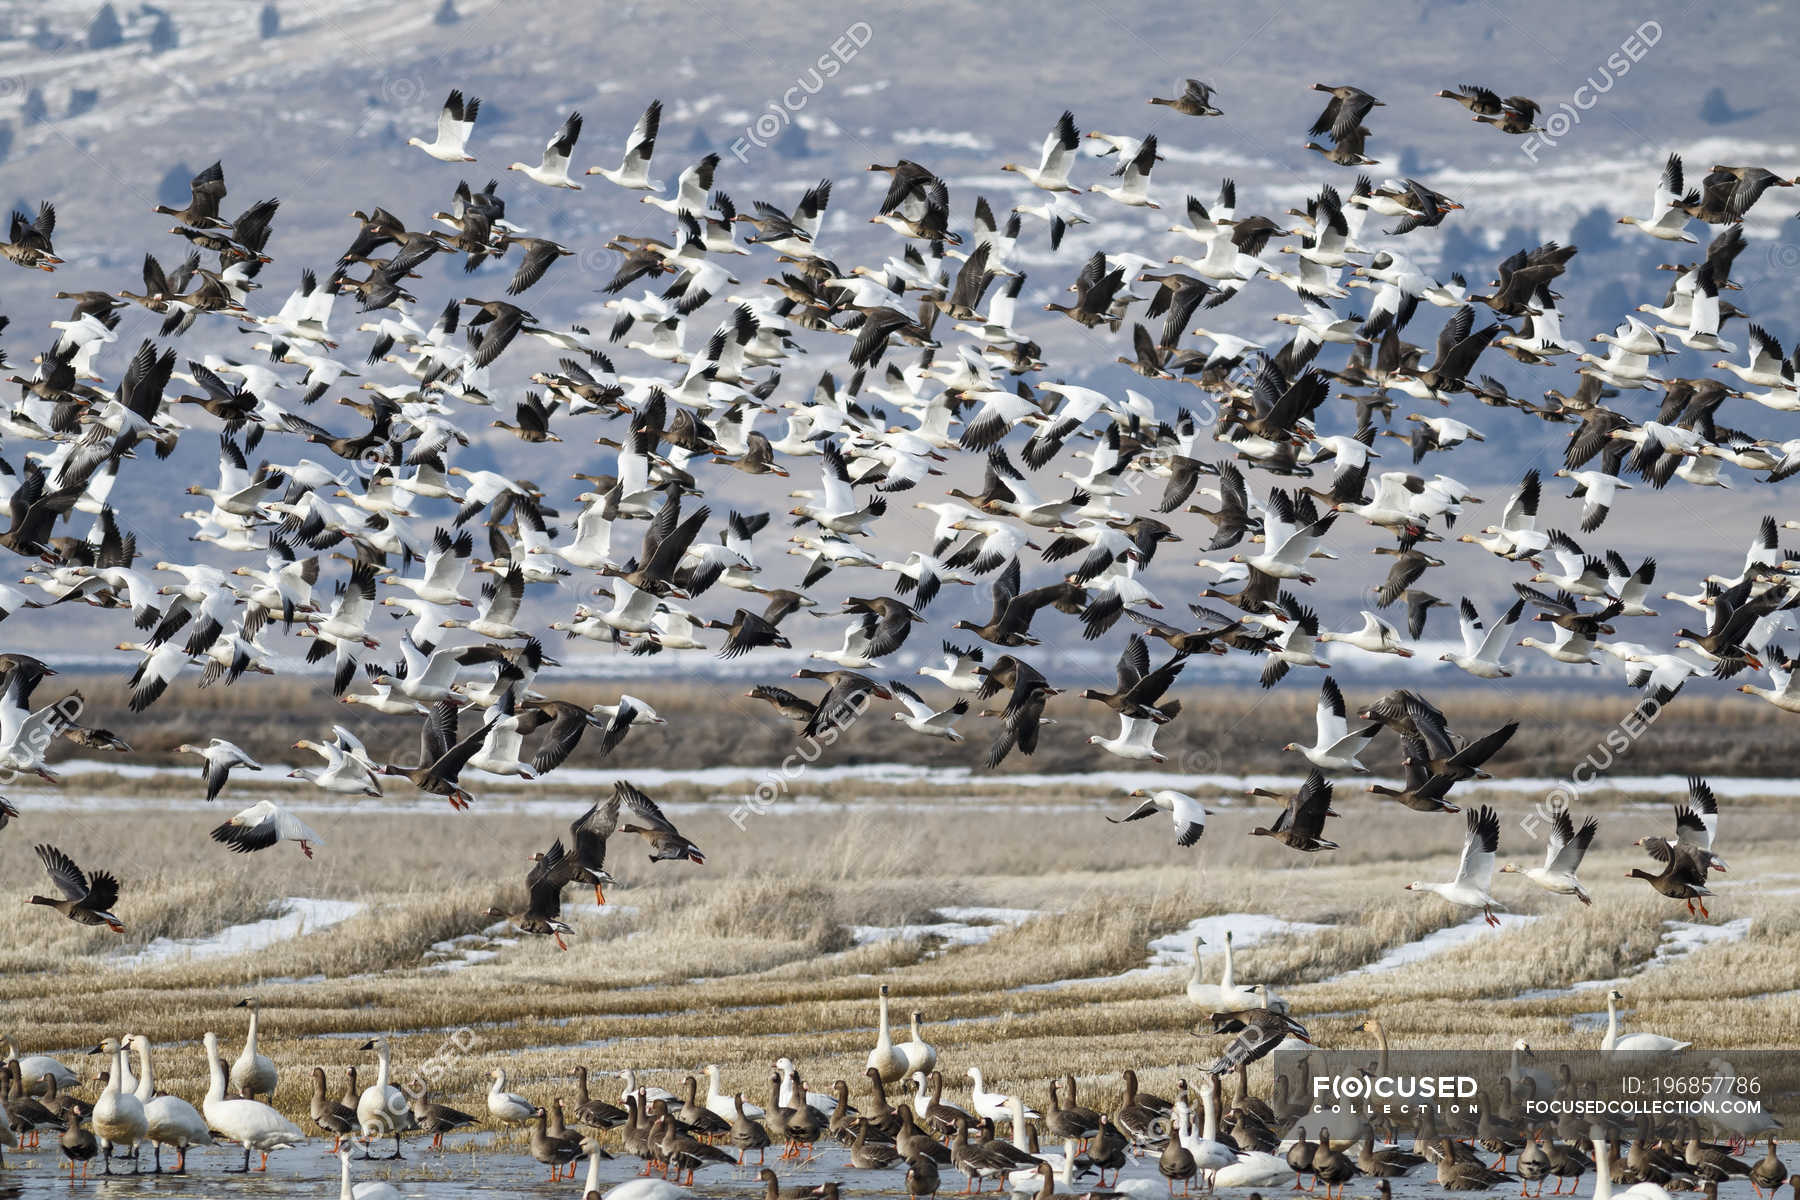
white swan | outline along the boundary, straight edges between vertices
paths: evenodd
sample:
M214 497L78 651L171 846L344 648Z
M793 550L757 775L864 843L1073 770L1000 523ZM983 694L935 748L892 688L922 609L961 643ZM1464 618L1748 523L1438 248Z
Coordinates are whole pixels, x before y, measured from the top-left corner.
M791 1058L784 1056L777 1059L774 1065L781 1078L780 1107L797 1109L803 1093L804 1102L826 1116L834 1115L838 1106L835 1096L804 1089L804 1082L800 1077L796 1063Z
M1208 984L1201 978L1201 961L1199 948L1206 943L1198 935L1192 939L1193 967L1186 989L1188 999L1208 1012L1229 1012L1262 1006L1262 998L1251 986L1238 986L1235 982L1232 935L1228 930L1225 935L1223 968L1218 984Z
M522 1096L506 1090L506 1074L503 1068L495 1068L490 1075L492 1081L487 1097L487 1107L490 1115L504 1124L521 1125L535 1118L537 1108Z
M267 1156L272 1150L297 1147L306 1140L301 1130L269 1105L254 1100L226 1097L227 1074L221 1058L217 1034L208 1030L203 1039L209 1063L210 1086L201 1110L210 1129L244 1147L244 1165L237 1169L225 1168L226 1172L243 1173L248 1172L250 1152L254 1149L263 1154L263 1167L267 1166Z
M338 1151L341 1166L339 1200L400 1200L401 1192L387 1182L371 1181L352 1185L350 1175L351 1152L346 1146Z
M1197 1137L1192 1135L1188 1107L1179 1101L1176 1107L1176 1132L1183 1146L1193 1155L1197 1170L1206 1173L1210 1187L1214 1186L1210 1181L1214 1173L1238 1162L1238 1153L1235 1148L1218 1140L1218 1077L1209 1074L1200 1087L1203 1114L1202 1129Z
M1690 1047L1692 1042L1680 1041L1655 1034L1642 1032L1619 1035L1616 1002L1624 998L1617 989L1607 992L1608 1023L1601 1045L1602 1053L1612 1055L1641 1055L1648 1056L1673 1054Z
M621 1183L604 1194L603 1200L686 1200L693 1195L690 1191L669 1181L655 1178L638 1178ZM589 1191L594 1190L590 1182ZM590 1179L594 1176L591 1168Z
M172 1095L156 1095L149 1038L142 1035L128 1035L125 1041L138 1055L138 1083L136 1095L143 1108L147 1125L147 1139L153 1143L156 1173L161 1174L160 1150L163 1145L175 1147L177 1154L177 1163L173 1173L185 1173L185 1150L192 1145L213 1145L214 1141L205 1119L188 1101Z
M878 990L879 1022L877 1042L867 1058L866 1068L877 1070L883 1083L891 1083L901 1078L907 1073L908 1061L906 1054L894 1045L891 1037L889 1017L889 986L883 983Z
M735 1098L720 1091L720 1070L716 1064L708 1064L705 1070L708 1080L708 1086L705 1107L728 1122L734 1120L737 1114ZM766 1111L759 1106L746 1102L743 1107L744 1114L751 1119L762 1119Z
M1255 1187L1274 1187L1286 1182L1287 1177L1294 1172L1283 1157L1270 1153L1258 1151L1245 1151L1237 1154L1235 1161L1212 1172L1211 1181L1212 1188Z
M966 1073L972 1081L971 1096L974 1111L979 1116L990 1118L998 1123L1013 1120L1012 1105L1014 1098L1010 1095L986 1090L981 1070L977 1067L970 1067ZM1041 1119L1041 1114L1027 1108L1023 1114L1027 1119Z
M272 1060L258 1052L259 1016L260 1002L252 997L238 1002L234 1007L247 1007L250 1011L249 1022L243 1050L231 1066L228 1079L231 1090L239 1095L253 1099L265 1095L272 1101L278 1082L278 1075Z
M680 1099L667 1090L656 1086L640 1086L635 1069L627 1068L618 1072L618 1076L624 1083L620 1097L620 1103L635 1093L641 1093L640 1098L646 1102L653 1102L657 1100L676 1101Z
M934 1047L921 1039L919 1027L923 1012L915 1010L910 1013L910 1040L899 1047L906 1059L908 1075L921 1072L928 1073L935 1068L937 1061L937 1053Z
M1662 1186L1645 1180L1633 1185L1619 1194L1619 1200L1672 1200L1671 1194ZM1592 1200L1613 1200L1612 1181L1608 1170L1596 1170ZM1589 1133L1597 1164L1607 1161L1606 1131L1602 1126L1590 1126Z
M911 1076L914 1087L912 1102L915 1114L920 1120L925 1120L931 1101L928 1090L928 1076L922 1072L917 1072Z
M1539 1069L1523 1065L1520 1060L1521 1054L1531 1058L1533 1052L1525 1039L1518 1039L1513 1044L1509 1070L1504 1074L1517 1090L1528 1081L1534 1089L1533 1099L1547 1099L1555 1092L1555 1083L1549 1074Z
M121 1088L125 1051L120 1042L108 1037L92 1053L105 1053L108 1057L110 1074L107 1086L95 1104L91 1116L93 1132L99 1140L105 1174L109 1175L113 1147L134 1148L145 1139L147 1127L143 1106L136 1095ZM134 1158L133 1172L138 1171Z
M56 1086L59 1090L77 1087L80 1081L76 1073L51 1055L19 1055L14 1044L9 1037L0 1037L0 1050L4 1050L4 1061L17 1063L24 1093L29 1096L40 1095L47 1089L42 1077L48 1073L54 1078Z
M391 1051L386 1038L376 1038L362 1044L361 1050L376 1050L379 1065L376 1082L362 1092L356 1107L359 1129L365 1144L365 1156L370 1157L366 1144L379 1136L392 1134L395 1144L392 1159L402 1159L400 1132L418 1128L408 1100L402 1091L391 1084Z

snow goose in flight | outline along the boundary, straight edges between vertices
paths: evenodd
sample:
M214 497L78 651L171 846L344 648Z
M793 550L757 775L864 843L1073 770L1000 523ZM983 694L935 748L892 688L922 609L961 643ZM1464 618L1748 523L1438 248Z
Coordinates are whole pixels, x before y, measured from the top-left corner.
M1657 332L1670 334L1689 349L1725 353L1736 351L1736 344L1719 338L1722 315L1718 281L1712 267L1708 264L1701 267L1696 274L1686 326L1660 324L1654 327Z
M1315 712L1316 732L1315 744L1309 747L1292 741L1283 747L1283 751L1298 751L1316 767L1328 770L1365 772L1369 769L1358 761L1358 755L1381 729L1380 723L1372 723L1353 732L1348 727L1344 697L1333 677L1327 676L1322 686Z
M570 113L546 145L539 164L533 165L522 162L513 162L507 169L520 171L530 180L550 187L579 190L581 186L570 179L568 173L569 161L582 129L583 116L578 111Z
M1523 611L1524 600L1517 600L1492 630L1484 631L1478 612L1468 598L1463 597L1459 607L1460 630L1464 646L1462 653L1451 652L1441 655L1439 661L1449 662L1475 677L1488 679L1509 678L1514 673L1502 663L1504 650Z
M1579 867L1590 847L1598 827L1597 819L1588 817L1577 832L1568 811L1564 809L1555 814L1548 837L1544 865L1526 869L1510 862L1498 868L1503 873L1518 873L1539 887L1558 895L1573 895L1585 905L1592 905L1592 899L1577 877Z
M961 696L946 710L934 710L913 689L898 681L890 681L889 687L906 711L893 713L891 719L904 722L910 730L929 736L943 738L955 743L963 740L963 736L954 729L954 721L968 711L968 700Z
M211 838L238 853L250 853L272 847L281 841L295 841L308 859L313 857L312 845L324 842L322 838L303 822L273 801L264 800L240 812L210 831Z
M521 715L516 712L513 690L508 689L491 710L493 714L488 722L486 735L475 754L468 759L467 768L499 776L514 776L526 780L535 779L535 773L521 757L524 732L521 723Z
M1779 649L1770 649L1771 659L1766 668L1771 678L1772 687L1765 688L1752 684L1744 684L1736 688L1739 692L1759 697L1785 712L1800 713L1800 686L1795 686L1800 674L1792 669L1791 661Z
M255 771L263 771L263 766L234 744L223 739L214 738L204 747L183 743L176 748L177 753L200 755L205 760L202 773L207 785L206 801L215 800L223 789L233 768L242 767Z
M1117 818L1108 815L1107 820L1115 824L1128 822L1150 817L1159 812L1170 813L1175 830L1179 847L1190 847L1197 843L1204 831L1207 812L1197 800L1185 793L1165 788L1152 790L1140 788L1129 792L1130 797L1141 799L1141 803L1125 816Z
M1314 583L1314 578L1304 570L1307 563L1335 522L1336 514L1328 514L1306 527L1295 527L1293 512L1282 496L1271 505L1271 511L1264 518L1264 552L1256 555L1236 554L1227 561L1246 564L1256 572L1279 579L1297 579L1306 584Z
M620 166L616 169L596 166L587 168L586 175L600 175L618 186L632 190L662 191L662 184L649 178L648 171L658 133L662 108L660 98L651 101L632 129Z
M480 99L472 97L466 99L460 89L452 89L438 115L436 133L433 141L427 142L416 136L408 139L408 145L416 146L435 159L446 162L472 162L476 159L467 153L466 145L478 115Z
M1573 595L1596 599L1608 598L1608 575L1605 561L1601 558L1587 555L1568 535L1554 530L1549 536L1548 547L1557 558L1562 574L1542 571L1532 576L1530 582L1550 584Z
M1166 761L1166 756L1155 749L1152 743L1158 726L1156 721L1147 717L1139 718L1120 713L1120 730L1111 739L1099 734L1089 735L1088 743L1098 745L1113 754L1129 760L1146 760L1159 763Z
M1031 216L1046 221L1050 227L1052 253L1058 249L1069 226L1092 223L1088 214L1064 194L1057 193L1048 197L1040 204L1015 206L1010 212L1024 216Z
M1001 170L1021 174L1028 182L1041 189L1053 192L1071 192L1080 190L1069 184L1068 174L1080 142L1080 135L1071 111L1065 110L1044 141L1039 164L1034 168L1011 163L1002 164Z
M1696 243L1698 239L1685 231L1690 218L1686 206L1698 200L1698 192L1683 192L1683 163L1678 153L1668 156L1657 185L1653 191L1649 216L1645 218L1629 215L1618 218L1617 223L1629 225L1652 237L1665 241Z
M1129 158L1121 150L1120 157L1123 161L1113 174L1121 180L1117 185L1102 183L1090 186L1087 191L1104 195L1128 207L1145 207L1154 209L1161 208L1148 194L1147 188L1151 172L1157 159L1157 135L1152 133L1144 138L1136 150Z
M1727 370L1746 383L1755 386L1792 392L1795 388L1795 366L1784 359L1781 344L1760 325L1751 324L1748 331L1751 343L1749 363L1742 365L1726 360L1716 361L1710 364L1713 369Z
M713 176L720 159L718 153L709 153L683 170L678 177L675 196L671 199L650 195L640 197L641 202L653 205L674 216L696 216L705 212L712 187Z
M1581 530L1585 533L1594 531L1605 521L1619 490L1633 490L1634 485L1619 480L1617 473L1622 454L1608 455L1602 470L1584 470L1558 469L1554 475L1574 480L1576 486L1569 499L1583 499Z
M1342 643L1370 653L1381 654L1391 654L1404 658L1414 657L1414 652L1403 645L1398 631L1390 624L1373 612L1362 610L1362 627L1351 633L1327 631L1320 634L1318 640L1323 643Z
M981 690L983 679L976 671L983 661L985 651L979 646L969 649L945 641L942 645L945 661L942 667L925 666L918 669L918 674L936 679L942 685L956 692L972 693Z
M1452 904L1482 910L1487 924L1495 927L1501 923L1492 910L1506 907L1493 898L1490 891L1499 839L1499 821L1497 812L1490 806L1484 805L1467 813L1467 833L1456 876L1448 883L1414 881L1405 886L1408 891L1432 891Z
M294 743L294 749L308 749L317 753L326 761L323 767L302 767L290 771L288 777L310 782L324 790L340 794L363 795L379 798L382 793L372 774L364 765L335 742L319 743L303 739Z

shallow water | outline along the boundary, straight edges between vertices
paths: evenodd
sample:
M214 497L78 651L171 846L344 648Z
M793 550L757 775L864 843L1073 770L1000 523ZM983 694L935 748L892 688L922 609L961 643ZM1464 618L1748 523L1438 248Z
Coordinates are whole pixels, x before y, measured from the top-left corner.
M111 1198L139 1196L174 1200L254 1197L335 1199L339 1193L339 1164L316 1139L299 1149L274 1153L267 1173L225 1174L222 1169L242 1160L228 1147L193 1152L187 1176L117 1175L109 1180L94 1176L71 1191L65 1165L53 1143L47 1152L8 1153L6 1169L0 1173L0 1200L62 1200L72 1194ZM581 1196L588 1172L585 1162L578 1166L575 1181L549 1182L547 1169L522 1153L509 1150L470 1152L470 1144L493 1136L479 1133L471 1138L446 1139L446 1150L433 1152L424 1141L406 1144L403 1162L352 1162L352 1183L385 1180L406 1196L448 1200L495 1195ZM845 1195L878 1194L905 1195L902 1170L865 1171L850 1167L846 1151L834 1145L820 1148L818 1162L797 1167L768 1158L784 1186L839 1180ZM701 1196L731 1196L759 1200L762 1190L753 1164L745 1168L715 1166L699 1172L693 1191ZM1118 1190L1149 1200L1169 1194L1153 1153L1131 1162L1122 1172ZM1439 1197L1434 1169L1427 1166L1389 1182L1394 1197ZM600 1164L599 1187L602 1192L637 1176L639 1160L621 1157ZM1739 1178L1719 1187L1720 1200L1747 1200L1754 1195L1748 1182ZM940 1195L959 1195L963 1180L953 1169L943 1169ZM1346 1187L1347 1197L1374 1196L1372 1181L1359 1176ZM1092 1176L1071 1185L1057 1184L1058 1194L1080 1195L1097 1187ZM1284 1193L1291 1179L1262 1190L1266 1196ZM1592 1178L1581 1180L1578 1193L1591 1196ZM1221 1194L1247 1196L1252 1188L1221 1189ZM1487 1194L1510 1196L1503 1186Z

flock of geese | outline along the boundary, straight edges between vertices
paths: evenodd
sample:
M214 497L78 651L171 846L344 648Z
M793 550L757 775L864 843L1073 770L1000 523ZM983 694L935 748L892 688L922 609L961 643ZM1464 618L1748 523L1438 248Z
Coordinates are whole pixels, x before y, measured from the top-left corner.
M1661 707L1695 679L1767 672L1772 686L1739 689L1800 714L1792 661L1778 645L1800 593L1776 518L1761 521L1739 569L1662 596L1697 613L1672 643L1621 632L1650 618L1656 561L1629 562L1591 538L1633 489L1725 486L1727 465L1774 485L1800 469L1800 444L1748 431L1759 411L1800 412L1796 354L1727 298L1749 210L1786 179L1758 166L1717 164L1690 188L1679 155L1667 158L1648 214L1619 220L1674 249L1712 236L1591 351L1564 334L1558 302L1578 248L1550 242L1510 250L1485 294L1427 271L1406 236L1457 218L1463 204L1415 179L1326 183L1297 210L1255 213L1227 179L1211 203L1163 186L1161 138L1086 131L1063 112L1033 162L1004 164L1035 196L1008 207L979 195L959 230L947 181L919 161L870 165L890 179L871 217L896 239L882 262L847 262L826 179L791 203L735 204L716 153L666 175L653 101L610 164L572 175L584 122L570 113L535 161L510 164L523 186L579 191L595 175L667 216L668 237L619 234L601 324L559 326L524 307L573 249L511 221L500 182L454 184L447 210L406 216L372 205L334 263L282 270L299 283L277 308L263 302L278 200L229 211L222 165L201 171L173 220L180 258L144 257L141 290L88 279L14 383L0 436L34 447L0 462L19 582L0 585L0 615L76 602L130 619L131 712L155 706L178 678L229 686L302 652L332 696L376 716L420 722L417 762L380 761L347 725L293 744L321 760L289 775L345 797L411 789L468 809L483 777L536 778L664 719L638 697L590 707L555 697L551 632L646 656L781 650L812 616L843 623L802 695L772 680L750 690L806 738L842 735L878 700L914 734L957 744L982 720L989 768L1037 751L1056 684L1030 660L1045 640L1119 638L1117 684L1081 693L1110 725L1086 741L1126 761L1163 762L1154 737L1181 712L1170 692L1194 655L1254 655L1270 688L1294 672L1323 671L1307 778L1254 832L1301 853L1329 851L1335 786L1386 729L1400 742L1405 785L1370 790L1424 814L1464 811L1449 799L1520 727L1464 738L1419 692L1401 688L1352 714L1326 657L1332 644L1408 659L1440 606L1456 611L1464 649L1442 658L1477 680L1502 680L1525 611L1550 634L1517 642L1562 663L1612 668ZM1165 1176L1275 1187L1292 1170L1232 1174L1259 1146L1247 1089L1225 1110L1216 1077L1162 1105L1139 1093L1110 1115L1079 1108L1071 1078L1041 1116L984 1100L953 1116L884 1023L872 1101L851 1131L847 1099L815 1107L791 1070L763 1109L710 1087L707 1103L627 1089L621 1108L585 1096L571 1114L493 1087L488 1115L533 1129L531 1151L557 1169L600 1151L562 1123L626 1130L626 1148L687 1175L724 1152L850 1133L853 1156L906 1163L908 1190L929 1195L945 1162L974 1182L1028 1172L1047 1192L1082 1160L1022 1146L1030 1120L1104 1171L1149 1140L1143 1112L1161 1110ZM265 1153L302 1135L206 1037L213 1084L200 1109L157 1093L143 1036L104 1039L109 1081L83 1128L67 1077L31 1059L11 1068L11 1127L58 1117L71 1165L110 1145L186 1148L219 1136ZM1475 403L1569 426L1566 509L1527 471L1491 525L1453 537L1517 566L1513 598L1441 597L1454 525L1479 500L1444 468L1455 448L1480 440ZM565 946L564 890L606 884L607 840L635 833L655 861L706 861L645 791L623 778L533 861L513 923ZM0 654L0 768L55 779L44 758L57 739L125 754L128 740L36 695L53 662ZM1027 219L1047 224L1050 261L1081 240L1083 192L1180 239L1169 260L1087 246L1036 317L1023 309ZM1704 915L1719 806L1696 778L1670 835L1637 840L1660 870L1631 873ZM345 1134L453 1129L468 1114L406 1102L381 1039L378 1084L333 1108L316 1076L314 1122ZM111 492L125 470L202 499L186 514L200 561L146 560ZM36 851L58 895L29 898L79 923L124 931L130 882L45 840ZM1339 521L1376 529L1393 564L1358 615L1322 622L1306 591L1340 561L1329 536ZM988 590L990 615L946 628L932 696L884 670L948 586ZM1494 921L1499 814L1472 807L1455 878L1410 884ZM598 445L573 489L470 465L471 447L501 439ZM1385 102L1352 85L1313 85L1331 96L1307 143L1333 166L1367 167L1368 114ZM1559 812L1538 866L1497 868L1587 904L1578 869L1598 824ZM289 806L265 798L211 830L236 853L323 841ZM1051 338L1076 352L1125 330L1124 363L1157 395L1073 384L1049 366ZM481 101L453 90L420 152L444 164L476 163ZM1149 587L1154 559L1188 539L1214 578L1182 616ZM55 252L56 209L14 214L2 254L18 267L75 273ZM1292 293L1277 336L1194 327L1248 288ZM1469 85L1444 94L1505 134L1533 129L1534 103ZM1167 814L1183 847L1199 842L1207 812L1191 794L1148 789L1122 821ZM265 763L218 738L192 745L210 801ZM218 439L218 482L189 486L155 467L183 439ZM1537 403L1481 370L1495 351L1575 386ZM461 256L479 295L419 299L421 268L436 255ZM1214 1024L1306 1040L1264 991ZM1220 114L1213 88L1188 79L1175 97L1150 99L1195 131ZM719 512L707 489L733 471L761 478L769 504ZM1339 1187L1349 1156L1322 1140L1314 1178ZM528 618L575 586L593 595L539 627ZM881 1084L922 1079L915 1104L887 1105ZM1078 185L1085 140L1102 143L1101 173ZM1683 349L1711 361L1692 377L1662 370ZM791 555L804 569L789 588L763 570ZM160 332L114 348L146 311ZM1383 438L1406 443L1400 464L1381 470ZM194 332L231 352L182 353ZM0 802L0 829L33 816ZM1578 1128L1557 1152L1582 1162Z
M899 1173L910 1197L936 1195L947 1172L961 1173L965 1194L986 1184L1045 1200L1058 1191L1097 1200L1156 1194L1150 1162L1168 1187L1249 1188L1323 1183L1332 1196L1358 1175L1373 1179L1388 1200L1392 1181L1416 1171L1448 1190L1481 1190L1556 1178L1556 1191L1592 1172L1599 1200L1618 1182L1634 1200L1665 1200L1672 1191L1702 1191L1715 1200L1720 1184L1742 1176L1770 1200L1789 1177L1777 1153L1778 1120L1763 1112L1655 1119L1648 1110L1592 1125L1580 1104L1565 1104L1550 1118L1532 1100L1596 1101L1601 1084L1565 1063L1544 1071L1526 1041L1515 1041L1507 1069L1458 1106L1401 1106L1402 1119L1319 1107L1306 1052L1279 1057L1266 1096L1252 1092L1247 1067L1286 1039L1280 1033L1250 1056L1221 1056L1192 1089L1184 1078L1171 1101L1139 1087L1135 1070L1123 1069L1117 1105L1096 1109L1081 1104L1074 1074L1047 1083L1047 1103L1034 1109L1019 1094L989 1089L980 1067L970 1066L968 1107L945 1100L939 1050L920 1036L921 1012L911 1013L910 1040L898 1041L890 1022L888 985L880 986L878 1034L853 1101L847 1079L813 1092L790 1057L774 1061L757 1105L741 1090L724 1090L719 1066L705 1067L705 1093L691 1073L676 1092L641 1083L636 1070L622 1070L618 1104L591 1092L589 1068L578 1064L542 1103L510 1088L505 1066L493 1067L483 1109L471 1112L436 1101L417 1074L402 1088L386 1038L374 1037L360 1046L377 1057L377 1078L362 1089L352 1065L342 1097L332 1097L325 1067L312 1067L306 1121L340 1159L340 1200L391 1200L401 1194L388 1183L351 1183L352 1157L372 1158L376 1141L393 1138L392 1161L404 1158L402 1135L430 1136L433 1150L450 1134L485 1126L523 1135L529 1153L557 1184L587 1161L586 1197L601 1196L601 1163L622 1155L643 1160L638 1176L604 1192L605 1200L684 1200L701 1169L754 1170L771 1197L837 1196L838 1181L781 1190L767 1153L804 1168L835 1142L844 1170ZM0 1040L0 1147L35 1149L54 1132L72 1184L96 1157L108 1177L117 1156L135 1173L145 1144L160 1175L164 1148L176 1155L172 1173L185 1173L188 1150L230 1141L243 1150L238 1172L267 1169L271 1152L295 1149L311 1136L273 1105L280 1073L259 1047L260 1013L256 999L245 999L250 1016L243 1052L227 1066L216 1033L204 1033L210 1085L199 1107L156 1088L151 1042L143 1034L103 1039L90 1053L105 1056L98 1098L81 1099L82 1076L51 1055L22 1055ZM1204 980L1198 938L1186 997L1204 1011L1245 1002L1237 1011L1209 1011L1211 1033L1234 1033L1258 1022L1306 1044L1312 1040L1263 987L1236 982L1229 933L1220 980ZM1614 990L1601 1049L1605 1058L1652 1070L1691 1045L1644 1031L1620 1035ZM1357 1029L1374 1035L1380 1058L1366 1069L1388 1076L1389 1039L1379 1020L1369 1017ZM1738 1075L1731 1063L1715 1056L1704 1068L1726 1093ZM1763 1139L1768 1151L1753 1163L1736 1156ZM892 1175L872 1187L893 1190ZM1224 1103L1227 1077L1237 1094Z

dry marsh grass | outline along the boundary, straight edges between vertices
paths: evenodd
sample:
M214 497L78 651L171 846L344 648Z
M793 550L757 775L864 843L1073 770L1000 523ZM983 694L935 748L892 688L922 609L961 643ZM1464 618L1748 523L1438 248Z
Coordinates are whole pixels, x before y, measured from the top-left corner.
M1020 791L1000 779L949 789L878 787L864 780L796 788L817 798L736 824L702 789L679 790L682 829L708 850L708 865L645 863L637 847L619 849L605 914L571 889L571 949L489 928L488 906L516 907L527 860L567 819L532 812L327 810L316 822L327 840L310 863L288 847L241 859L203 840L211 813L160 811L134 796L55 813L27 814L0 842L0 872L38 885L29 843L41 835L121 874L128 936L92 932L25 905L0 907L0 1025L30 1049L75 1051L128 1024L164 1045L158 1072L178 1092L203 1088L197 1039L212 1028L231 1046L243 1030L232 1000L253 993L265 1003L265 1048L285 1072L279 1103L300 1110L307 1068L364 1062L356 1038L392 1034L402 1077L431 1062L434 1093L472 1101L494 1064L534 1097L561 1094L571 1067L638 1068L665 1086L716 1061L732 1087L760 1096L774 1057L796 1057L817 1087L858 1076L874 1036L874 984L891 983L900 1015L921 1008L954 1097L965 1094L967 1065L1039 1099L1045 1078L1072 1069L1105 1101L1126 1064L1161 1091L1218 1048L1181 990L1186 970L1143 972L1149 942L1204 916L1261 912L1325 927L1243 947L1238 976L1273 985L1328 1048L1371 1044L1354 1025L1376 1013L1396 1046L1499 1046L1524 1035L1538 1048L1593 1046L1598 1036L1575 1022L1603 1005L1604 991L1574 984L1625 976L1630 1025L1726 1046L1783 1045L1800 1013L1790 966L1800 955L1792 802L1729 801L1729 861L1709 925L1748 916L1749 934L1651 964L1681 907L1623 876L1641 857L1629 842L1669 821L1663 804L1597 800L1603 834L1583 871L1596 900L1590 909L1501 877L1501 898L1529 921L1382 972L1346 974L1469 916L1403 887L1411 879L1448 878L1461 843L1461 820L1416 814L1345 791L1338 852L1302 857L1246 832L1267 813L1222 795L1199 847L1179 851L1158 821L1115 828L1099 818L1119 805L1102 780ZM347 921L249 953L120 969L108 957L159 937L204 937L278 912L288 896L353 900L364 907ZM1028 910L1030 918L977 931L974 945L922 935L855 941L856 927L925 926L966 905ZM1501 796L1504 857L1533 860L1540 851L1516 825L1535 796ZM453 938L494 957L456 970L423 970ZM574 816L587 797L538 792Z

